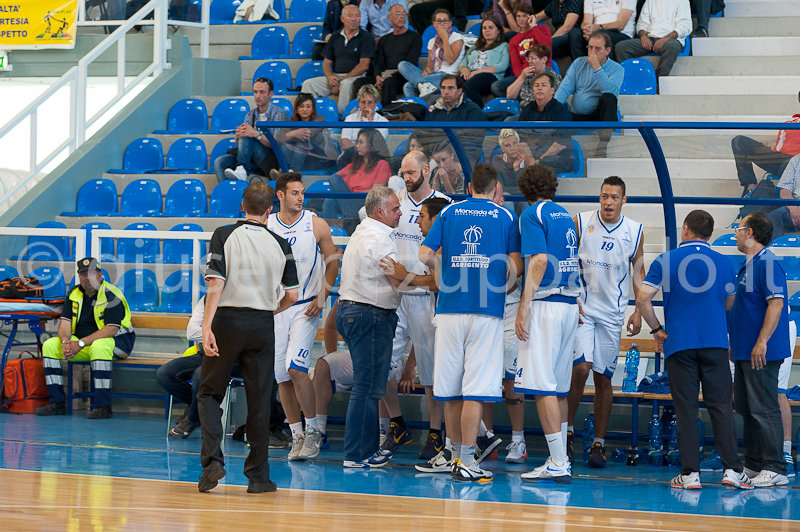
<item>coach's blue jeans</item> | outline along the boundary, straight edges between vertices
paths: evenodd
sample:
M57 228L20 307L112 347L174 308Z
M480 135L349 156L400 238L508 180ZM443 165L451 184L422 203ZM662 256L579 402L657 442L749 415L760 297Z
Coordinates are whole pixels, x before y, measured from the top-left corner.
M378 451L380 444L378 402L385 395L391 360L393 340L398 319L396 311L358 305L340 304L336 316L337 328L348 346L351 355L353 367L353 383L346 418L344 445L344 461L364 461Z

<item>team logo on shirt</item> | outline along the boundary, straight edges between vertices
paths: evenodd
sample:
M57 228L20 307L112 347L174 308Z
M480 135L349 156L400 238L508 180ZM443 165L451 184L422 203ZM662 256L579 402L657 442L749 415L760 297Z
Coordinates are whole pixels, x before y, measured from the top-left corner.
M590 233L590 234L594 232L594 227L593 225L589 225L588 229L588 233Z
M567 244L566 246L569 251L570 257L565 260L559 261L559 273L570 273L579 271L579 264L577 256L576 258L577 240L577 236L575 230L571 228L565 234Z
M466 246L466 252L460 255L456 255L451 258L451 263L452 267L463 268L488 268L489 264L489 257L478 253L477 249L483 232L483 228L473 225L464 231L464 241L461 243Z
M312 222L307 222L305 226L304 232L309 232L313 231L313 229L311 223Z

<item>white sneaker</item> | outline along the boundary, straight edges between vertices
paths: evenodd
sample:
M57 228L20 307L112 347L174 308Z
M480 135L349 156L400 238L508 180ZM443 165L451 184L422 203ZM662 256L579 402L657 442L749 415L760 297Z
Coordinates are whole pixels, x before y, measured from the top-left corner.
M432 84L428 82L418 83L418 89L421 97L423 98L427 96L436 92L438 88Z
M536 468L532 471L521 475L522 480L528 482L553 482L561 484L572 483L571 466L568 460L561 466L557 466L549 456L547 460L542 466Z
M238 165L235 170L229 168L225 170L224 175L229 179L234 180L238 180L247 181L247 173L243 166Z
M387 432L381 429L380 432L380 442L379 447L381 447L382 448L384 443L386 440L387 436Z
M319 455L320 451L322 436L320 431L311 427L307 427L304 438L304 443L299 455L303 459L311 459L315 458Z
M473 461L468 467L459 461L457 461L454 466L452 473L452 480L464 482L477 482L482 483L491 482L493 478L493 473L482 469L477 461Z
M753 486L749 477L744 472L738 473L731 469L725 469L722 482L723 485L734 488L748 490L753 489Z
M505 459L506 463L512 463L519 464L524 463L527 457L527 451L525 441L513 441L505 448L508 452Z
M671 480L671 488L676 488L690 490L698 490L702 488L699 476L699 472L693 472L687 475L681 474Z
M291 449L288 455L288 461L301 461L305 459L301 454L301 452L304 446L304 434L298 433L293 435Z
M451 456L451 450L446 448L442 449L435 457L424 463L415 465L416 470L426 473L452 473Z
M789 480L786 476L772 471L763 470L751 480L752 486L762 488L780 486L788 484Z

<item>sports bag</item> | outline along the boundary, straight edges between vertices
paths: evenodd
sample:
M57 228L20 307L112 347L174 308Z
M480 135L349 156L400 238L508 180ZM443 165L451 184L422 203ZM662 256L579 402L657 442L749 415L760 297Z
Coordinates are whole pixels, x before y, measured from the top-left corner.
M6 365L4 372L3 387L3 392L6 398L4 405L11 413L34 413L36 408L47 405L49 400L44 373L43 359L39 357L25 358L20 358L9 360Z

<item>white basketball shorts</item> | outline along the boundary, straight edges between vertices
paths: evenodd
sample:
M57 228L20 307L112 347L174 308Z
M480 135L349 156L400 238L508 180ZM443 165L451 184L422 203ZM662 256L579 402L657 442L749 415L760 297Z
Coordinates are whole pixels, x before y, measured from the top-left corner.
M573 359L573 366L585 362L591 362L593 371L608 377L612 377L618 361L622 330L622 325L613 325L589 316L580 316L583 323L578 325L575 339Z
M410 341L414 348L420 386L433 386L434 346L435 329L432 320L430 296L426 294L414 295L404 294L397 310L398 320L393 345L390 380L399 365Z
M519 306L519 302L506 304L504 312L504 379L514 379L516 372L516 363L518 352L519 340L516 334L515 324Z
M319 316L311 317L304 315L309 303L296 305L274 316L275 344L275 360L274 369L277 382L282 383L290 380L288 371L290 368L308 373L311 354L320 320Z
M795 321L789 321L790 347L790 356L784 360L779 369L778 384L778 389L779 393L786 394L789 387L789 378L791 373L792 361L797 339L797 329Z

